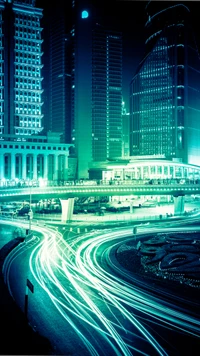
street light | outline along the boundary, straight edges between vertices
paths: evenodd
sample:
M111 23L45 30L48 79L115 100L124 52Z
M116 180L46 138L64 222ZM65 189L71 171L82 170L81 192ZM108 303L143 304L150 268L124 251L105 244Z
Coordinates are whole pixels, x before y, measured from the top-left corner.
M29 214L28 212L29 220L29 235L31 232L31 221L33 217L33 213L31 208L32 200L32 189L31 191L32 187L32 182L29 182L30 192L29 208Z

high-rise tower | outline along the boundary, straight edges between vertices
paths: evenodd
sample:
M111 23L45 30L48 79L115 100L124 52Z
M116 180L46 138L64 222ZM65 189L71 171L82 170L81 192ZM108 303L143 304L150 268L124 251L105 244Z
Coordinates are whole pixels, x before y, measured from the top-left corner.
M36 8L34 0L0 0L0 186L23 184L29 185L31 181L45 180L46 184L49 181L57 182L66 180L68 177L68 146L60 143L58 135L52 132L43 137L42 133L43 128L42 121L43 118L42 109L43 104L42 99L42 77L41 73L42 67L42 40L41 35L42 29L40 24L43 14L42 9Z
M41 34L40 20L42 16L42 10L35 7L35 0L0 0L0 132L1 136L16 135L28 135L37 134L42 131L42 102L41 98L42 90L42 81L41 72L42 64L41 59L42 55L41 46L42 43Z
M42 22L44 29L43 33L44 37L44 41L43 48L45 53L43 61L44 63L43 73L44 79L44 91L43 95L44 105L44 128L46 132L51 131L62 134L61 138L63 143L69 143L71 140L71 37L69 33L70 27L68 21L70 5L65 0L57 0L56 7L54 3L49 4L44 10L44 14Z
M74 144L75 148L74 153L77 158L77 178L88 178L89 163L95 161L104 161L109 157L122 157L122 114L121 110L122 94L122 35L110 26L109 21L105 22L105 18L101 0L72 0L70 9L65 0L59 0L56 9L53 4L44 10L44 30L45 36L44 47L48 54L44 59L44 96L45 130L57 131L63 134L63 142Z
M117 32L101 21L101 16L96 17L99 10L100 2L97 1L94 7L94 1L72 1L73 19L73 24L71 34L73 43L72 58L72 141L75 145L76 154L78 159L78 178L88 178L88 173L89 163L93 161L104 161L108 158L113 157L118 157L122 155L122 114L121 110L122 94L122 34Z
M147 35L146 38L146 52L144 58L140 64L130 86L130 104L131 126L130 147L131 155L153 155L162 154L171 159L177 158L187 163L199 164L200 146L200 65L198 49L195 41L195 37L190 22L190 9L183 3L160 2L150 1L146 7L147 15L147 21L145 25Z

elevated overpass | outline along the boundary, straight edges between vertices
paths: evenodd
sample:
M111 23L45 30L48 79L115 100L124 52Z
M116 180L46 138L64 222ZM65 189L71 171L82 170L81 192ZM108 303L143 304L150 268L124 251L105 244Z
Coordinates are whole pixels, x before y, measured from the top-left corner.
M0 202L30 200L30 196L32 200L60 198L62 209L62 221L70 221L72 217L74 205L74 197L105 196L124 196L133 195L137 196L158 195L169 195L174 196L174 212L176 216L184 211L184 201L183 197L186 195L191 195L200 194L200 184L160 184L151 185L145 184L131 185L122 184L118 185L101 185L91 186L77 185L73 186L37 187L13 188L0 188Z

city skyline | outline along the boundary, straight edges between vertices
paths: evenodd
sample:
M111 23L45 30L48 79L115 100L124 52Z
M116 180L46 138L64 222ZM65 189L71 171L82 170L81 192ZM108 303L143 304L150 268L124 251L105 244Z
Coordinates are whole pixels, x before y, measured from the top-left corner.
M48 129L53 132L57 131L58 136L64 133L64 126L69 137L61 142L67 144L75 143L75 155L78 165L83 167L77 177L80 179L88 177L88 170L91 163L121 157L123 136L121 111L123 98L127 112L129 111L129 99L124 98L124 81L121 68L123 58L131 62L130 66L125 66L127 77L127 92L129 91L130 78L134 78L133 73L133 59L138 59L134 69L140 68L145 53L145 41L144 30L134 32L136 27L130 27L130 22L143 28L144 10L147 2L127 2L126 12L128 8L134 10L127 12L127 19L121 10L122 19L120 22L120 9L125 8L122 2L117 2L112 16L111 9L103 5L98 8L99 1L86 0L79 3L79 8L74 4L75 16L74 20L71 12L65 14L65 6L62 14L63 24L62 31L58 30L56 20L49 37L50 51L46 53L44 45L48 46L45 35L45 20L41 26L40 37L34 41L38 27L33 26L28 14L23 14L30 8L30 12L34 14L35 1L23 1L9 2L1 1L2 7L2 17L6 14L2 32L8 40L15 33L14 40L5 41L5 46L3 50L8 59L2 68L5 72L5 85L3 89L5 93L6 104L9 110L2 109L2 115L7 115L6 126L14 136L8 138L14 141L20 138L15 137L13 129L16 129L16 135L24 135L23 141L37 142L41 139L46 145L50 141L59 143L60 137L51 136L41 138L42 134L47 136L48 130L42 132L43 118L50 122L54 120L53 125ZM12 149L19 147L7 144L1 149L10 149L9 153L2 150L2 158L5 164L1 174L3 178L26 176L28 178L44 175L48 176L46 169L46 152L38 152L35 156L27 152L27 160L22 161L21 151L14 156ZM188 130L189 119L186 124L182 125L183 119L179 120L179 126L174 118L167 132L171 134L175 126L176 136L165 135L173 142L184 142L183 127ZM44 108L43 101L40 95L44 91L47 101L52 107L51 116L39 111L39 122L34 121L37 114L36 102L40 108ZM152 144L149 151L133 151L132 155L159 154L165 153L161 144L164 138L159 132L159 148L154 149ZM180 155L177 149L168 150L167 156L173 158L181 158L187 163L187 151ZM66 104L66 96L69 101L68 106L74 110L71 116L65 116L66 111L59 113L62 104ZM169 54L166 45L165 56L165 63L170 65L167 76L174 80L175 76L171 70L174 64L169 64L166 59ZM16 16L16 28L12 28L12 34L9 27L10 21L15 15L16 8L23 13ZM153 123L154 117L143 122L139 120L141 124L149 130ZM173 9L170 2L151 2L155 10L167 3ZM48 160L51 165L51 181L53 178L53 170L57 163L52 161L53 156L49 155ZM68 33L70 36L71 46L68 57L65 51ZM65 176L63 167L65 163L64 156L59 162L61 178ZM133 38L137 39L138 46L134 47L136 54L132 54L133 48L129 46ZM34 49L36 44L40 62L30 62L31 58L35 60ZM42 75L43 65L49 55L51 67L46 66L46 71ZM36 77L42 85L37 88L30 87L30 83L34 83ZM198 158L198 148L193 146L194 150L190 152L190 157L194 156ZM196 116L191 119L193 133L199 129L194 124ZM71 78L68 83L70 101L67 93L65 83L66 77ZM58 40L62 32L61 44L63 50L58 52ZM42 7L35 9L35 14L39 14L42 22ZM69 73L65 66L65 59L71 60ZM141 145L146 146L143 133L139 140ZM44 20L48 18L48 9L44 7ZM131 17L132 13L139 18L135 23ZM10 91L10 107L8 103L7 87ZM187 139L189 146L193 147L189 139L193 136L188 134ZM65 125L69 120L71 125L71 130ZM160 118L159 124L161 129L164 125ZM66 3L60 0L56 6ZM9 63L9 77L7 73L7 63ZM45 80L50 78L49 83L44 84ZM199 81L194 89L198 91ZM20 79L14 86L16 78ZM42 133L37 134L38 127ZM188 89L188 81L184 87ZM140 4L140 10L135 6ZM123 56L126 47L127 54ZM143 58L138 58L143 52ZM142 49L141 53L135 49ZM51 96L47 96L50 89ZM175 98L170 91L171 98ZM17 131L19 124L21 131ZM163 80L161 72L160 80ZM16 71L14 75L13 67ZM63 84L61 89L61 79ZM154 17L153 12L150 16Z
M0 301L2 328L1 350L3 354L34 355L125 355L154 355L167 356L188 354L188 348L198 349L200 333L200 227L199 223L200 211L200 66L198 51L189 27L187 6L176 2L112 1L112 7L101 0L62 0L46 5L44 0L0 0L0 228L1 234L0 251ZM144 10L148 2L148 18Z
M112 2L113 6L106 6L106 3L101 3L101 7L99 0L91 2L93 3L97 3L98 7L102 10L105 22L117 30L122 32L123 57L122 64L122 94L127 111L129 111L129 98L130 84L145 53L145 23L147 19L145 8L149 1L127 0L113 0ZM195 30L198 49L200 46L200 36L198 36L198 1L182 1L187 6L189 6L193 20L194 32ZM43 16L45 16L45 12L48 6L44 0L36 0L36 6L39 6L44 9ZM71 11L71 0L65 3L66 11ZM163 1L164 4L174 4L181 1ZM55 7L59 6L59 1L64 2L60 0L51 6ZM157 1L153 1L156 6Z

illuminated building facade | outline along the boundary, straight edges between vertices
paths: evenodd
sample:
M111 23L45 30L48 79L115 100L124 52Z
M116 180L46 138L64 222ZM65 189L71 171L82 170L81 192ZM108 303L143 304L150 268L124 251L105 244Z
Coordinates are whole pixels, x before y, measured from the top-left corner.
M114 31L106 26L101 26L97 21L96 10L91 1L73 1L72 4L74 22L71 33L73 43L72 56L72 115L72 143L74 143L78 162L77 174L78 178L88 178L88 163L94 161L103 161L110 157L121 157L122 153L122 114L121 110L122 96L122 38L121 33Z
M130 155L154 155L163 154L167 159L178 158L183 162L199 165L200 147L200 121L198 118L200 114L200 63L198 49L195 41L195 37L190 22L190 11L188 7L180 3L167 3L150 1L146 7L148 18L145 26L147 35L146 40L146 53L144 58L140 64L130 86L130 113L131 117L130 138Z
M40 20L42 16L42 10L35 8L35 1L26 0L16 1L4 1L0 0L0 31L1 35L0 40L0 109L0 135L7 135L11 134L20 135L26 135L37 134L42 131L42 102L41 98L42 90L42 81L41 72L42 64L41 59L42 55L41 46L42 43L41 34Z
M53 181L64 180L68 179L68 146L60 143L60 137L50 133L45 136L40 136L43 129L42 122L43 117L42 108L43 104L42 99L42 76L41 71L43 66L42 61L42 29L40 24L43 14L41 9L35 7L35 0L0 0L0 185L7 185L11 182L16 183L17 180L37 180L41 178L47 179Z
M126 159L121 159L98 163L93 163L90 167L90 179L101 179L106 182L112 180L113 182L122 181L129 183L136 181L147 182L153 179L169 180L178 179L185 179L193 181L199 179L200 179L200 166L192 165L180 162L175 159L171 161L166 159L161 155L156 156L152 155L154 156L133 157Z
M103 29L100 25L97 25L93 31L92 62L92 134L92 159L95 161L100 161L105 160L109 157L121 157L122 153L122 118L121 114L122 86L122 43L121 34Z
M23 140L17 141L14 136L10 141L0 141L0 186L15 185L19 182L22 182L26 184L42 179L47 182L48 180L48 185L64 182L64 181L69 179L68 174L68 157L69 153L68 150L69 146L58 142L57 143L54 136L52 141L51 133L46 136L38 136L32 135L28 137L23 137Z

